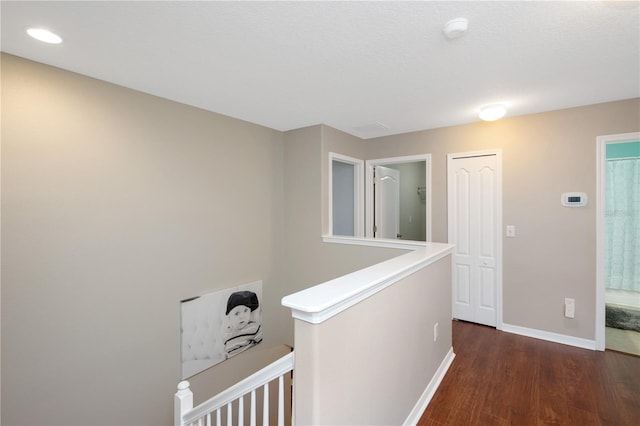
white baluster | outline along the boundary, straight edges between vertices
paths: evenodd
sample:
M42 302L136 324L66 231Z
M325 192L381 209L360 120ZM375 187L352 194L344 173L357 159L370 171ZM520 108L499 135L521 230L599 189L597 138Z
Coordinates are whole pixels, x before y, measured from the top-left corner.
M189 388L189 383L185 381L181 382L175 395L175 426L223 426L222 418L224 410L226 410L226 426L244 426L245 410L244 404L245 396L251 392L251 398L249 410L249 426L256 426L258 422L257 415L257 392L259 387L263 386L262 422L264 426L270 426L270 389L271 383L264 383L278 374L278 396L277 407L278 413L273 415L278 417L277 424L283 426L285 422L285 406L284 377L283 371L291 371L293 358L292 354L280 359L262 371L258 372L225 391L211 398L194 409L193 404L193 394ZM236 400L238 407L237 421L234 421L233 409ZM246 391L241 397L234 400L230 399ZM273 370L278 370L275 375Z
M178 390L175 395L174 400L174 422L175 426L183 426L184 424L182 418L185 413L193 408L193 394L189 387L189 381L181 381L178 385Z
M263 388L264 392L263 393L263 426L269 426L269 383L266 383Z
M278 426L284 426L284 379L282 375L279 377L278 396Z
M291 375L291 421L290 425L296 425L295 412L295 405L296 407L295 400L295 383L293 375Z
M250 426L256 426L256 394L255 390L251 390L251 396L250 417Z

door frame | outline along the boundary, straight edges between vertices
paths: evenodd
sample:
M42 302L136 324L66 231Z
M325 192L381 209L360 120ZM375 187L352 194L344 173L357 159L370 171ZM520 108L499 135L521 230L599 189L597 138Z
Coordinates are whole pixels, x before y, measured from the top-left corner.
M432 212L432 201L431 197L432 173L432 155L430 154L422 154L394 157L365 160L365 237L373 239L373 230L372 226L373 220L373 211L374 207L372 190L373 186L373 168L379 165L400 164L404 163L425 161L426 167L425 173L426 193L426 207L425 216L426 243L431 242L432 228L431 230Z
M373 167L374 171L375 184L373 191L373 202L374 206L373 213L373 229L374 238L397 239L401 239L398 237L400 230L400 171L386 166L377 165ZM383 191L381 182L385 179L381 176L381 171L385 171L388 175L396 180L395 191L393 203L393 215L395 219L393 226L395 229L395 237L385 237L381 236L383 230L389 232L386 228L380 225L384 222L388 222L388 220L379 220L379 216L386 216L387 211L381 212L382 207L388 207L388 203L381 203L381 194ZM383 192L388 195L387 191ZM384 199L388 201L387 197Z
M502 223L502 149L491 150L473 151L447 154L447 168L446 172L447 188L447 221L448 225L447 234L448 243L453 244L449 239L449 235L453 235L453 217L452 194L453 188L449 180L449 172L455 159L474 157L496 155L496 200L497 204L496 213L496 241L497 245L496 250L496 329L503 330L503 265L502 258L503 254ZM452 262L452 274L455 265ZM452 315L453 313L453 298L452 300Z
M606 299L605 275L606 249L605 210L606 182L606 148L608 144L612 144L629 142L640 141L640 132L632 132L630 133L604 135L596 137L596 250L596 301L595 324L595 338L596 350L604 351L606 343L605 334L605 310Z

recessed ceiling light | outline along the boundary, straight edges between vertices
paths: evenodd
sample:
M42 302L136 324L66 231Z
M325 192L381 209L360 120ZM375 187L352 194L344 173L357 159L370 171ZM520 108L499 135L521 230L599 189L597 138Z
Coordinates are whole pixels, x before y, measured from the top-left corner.
M62 42L62 38L56 34L48 30L42 28L32 27L27 27L26 30L27 34L33 38L46 43L54 44L58 44Z
M445 24L442 30L446 37L450 39L454 39L463 36L466 32L468 28L468 20L465 18L457 18L449 21Z
M494 121L504 117L507 111L505 104L491 104L493 105L488 105L480 108L479 118L485 121Z

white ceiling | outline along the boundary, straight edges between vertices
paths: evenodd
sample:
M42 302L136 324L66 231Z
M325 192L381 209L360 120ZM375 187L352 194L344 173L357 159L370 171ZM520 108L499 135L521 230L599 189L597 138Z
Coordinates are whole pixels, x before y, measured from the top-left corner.
M2 51L194 106L284 131L322 123L363 138L388 135L478 121L477 109L485 103L505 102L512 116L629 98L640 97L640 2L591 1L587 2L242 2L184 1L162 2L60 2L2 1L0 5ZM26 36L25 26L45 26L64 37L61 45L45 45ZM440 30L448 20L459 17L469 19L469 31L462 39L448 40Z

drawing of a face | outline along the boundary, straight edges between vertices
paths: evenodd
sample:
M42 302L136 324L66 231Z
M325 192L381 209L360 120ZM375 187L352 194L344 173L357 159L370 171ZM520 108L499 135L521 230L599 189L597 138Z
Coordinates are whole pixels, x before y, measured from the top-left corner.
M242 305L238 305L231 310L228 315L230 323L230 328L237 330L244 328L248 323L250 319L251 311L249 307Z

